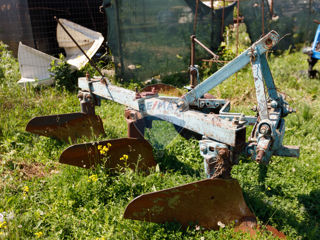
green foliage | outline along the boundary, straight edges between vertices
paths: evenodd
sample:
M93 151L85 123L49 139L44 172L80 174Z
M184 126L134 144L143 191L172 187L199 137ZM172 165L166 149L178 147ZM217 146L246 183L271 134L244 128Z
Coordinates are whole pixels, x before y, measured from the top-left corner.
M19 71L19 66L17 61L12 55L11 51L9 51L7 45L3 44L0 40L0 86L3 85L11 85L16 83L20 76Z
M194 140L186 140L178 136L167 145L165 134L158 135L166 146L154 150L158 167L148 175L126 169L115 174L111 174L104 169L88 170L58 164L59 155L69 144L25 132L25 125L34 116L74 112L79 111L79 103L74 93L53 88L45 88L38 91L31 89L23 89L15 84L7 85L17 81L20 75L16 72L6 72L17 67L16 60L10 57L0 61L0 68L6 77L1 79L0 93L0 213L6 212L6 228L0 228L0 239L35 239L39 237L45 239L223 239L249 239L248 235L234 232L231 226L215 231L199 230L193 226L183 229L176 223L157 224L123 219L122 215L128 203L138 195L204 179L202 167L203 160L199 154L198 143ZM319 153L320 145L319 128L320 116L320 100L318 96L319 79L307 79L307 59L302 53L292 51L276 57L272 54L268 55L271 70L279 91L285 93L287 100L298 112L286 117L286 133L284 140L286 145L301 145L301 159L274 157L269 166L262 166L242 157L241 163L233 168L232 176L238 180L243 190L247 204L263 224L270 224L286 234L288 239L319 239L320 205L320 158ZM239 72L236 80L234 76L227 80L212 92L216 97L225 97L231 100L235 111L251 114L250 108L255 104L255 95L250 67ZM101 107L96 109L103 120L107 138L118 138L126 136L126 122L123 115L124 107L110 101L104 101ZM256 239L275 239L262 232ZM159 125L159 131L165 131L166 127Z
M69 91L73 91L76 89L77 85L77 80L80 75L78 71L71 69L70 65L66 62L65 58L61 53L59 57L60 61L58 61L52 60L51 64L51 68L49 69L51 77L55 82L55 86L59 89L65 89Z

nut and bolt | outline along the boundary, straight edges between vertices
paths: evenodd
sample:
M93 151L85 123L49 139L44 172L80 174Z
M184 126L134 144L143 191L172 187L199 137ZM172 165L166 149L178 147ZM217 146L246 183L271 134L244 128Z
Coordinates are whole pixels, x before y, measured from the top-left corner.
M272 101L271 102L271 107L273 108L277 108L278 106L278 102L274 100Z
M259 130L260 134L266 135L269 134L271 130L269 125L267 124L263 124L260 128L260 132Z

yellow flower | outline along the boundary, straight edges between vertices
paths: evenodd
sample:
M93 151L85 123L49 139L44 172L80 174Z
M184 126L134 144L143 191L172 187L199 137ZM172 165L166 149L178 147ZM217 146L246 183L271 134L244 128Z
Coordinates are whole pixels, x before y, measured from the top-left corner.
M103 150L107 152L109 149L108 147L104 146L103 145Z
M266 188L270 191L272 189L269 187Z
M1 231L0 230L0 235L3 235L5 233Z
M43 232L39 231L41 232L36 232L35 235L38 239L39 238L43 236Z
M109 147L108 149L109 145L111 146L111 144L110 143L106 144L108 145L108 148L107 146L98 145L98 149L101 155L105 155L109 150Z
M128 160L128 155L124 154L120 159L120 160L124 161Z
M27 193L28 191L29 193L29 187L28 186L24 186L23 188L23 192Z
M96 182L98 180L98 176L95 174L93 175L91 175L88 180L88 182Z
M2 221L4 222L0 223L0 230L2 228L6 228L6 221Z
M112 145L113 144L107 143L108 148L110 148Z

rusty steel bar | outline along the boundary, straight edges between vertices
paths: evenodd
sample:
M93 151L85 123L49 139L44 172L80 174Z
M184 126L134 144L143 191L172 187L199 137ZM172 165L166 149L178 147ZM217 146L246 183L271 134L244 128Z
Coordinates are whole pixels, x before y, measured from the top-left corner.
M193 88L197 85L196 78L197 78L197 74L194 69L191 69L192 68L194 67L195 61L195 41L194 41L196 37L194 36L196 35L192 35L191 38L191 46L190 61L190 87Z
M198 72L196 68L195 67L195 43L196 43L213 56L214 59L218 59L220 57L214 53L201 42L197 39L195 35L192 35L191 38L191 45L190 64L190 87L193 88L199 83L196 81L198 77Z
M317 24L320 24L320 21L319 21L315 19L312 21Z
M215 58L219 58L219 56L214 53L202 43L195 37L194 37L193 41L197 43L198 44L209 53Z
M224 22L225 8L225 0L223 0L223 8L222 13L221 28L221 37L223 37L224 27Z
M265 25L264 20L264 0L261 0L261 7L262 11L261 9L262 13L262 36L264 36L264 30L265 32L264 26L265 28L264 23Z
M196 30L197 20L198 12L199 0L196 0L196 6L194 19L193 32L194 36L196 34Z
M270 12L272 18L274 14L273 9L273 0L269 0L270 4L269 2L270 7L269 5L270 9Z
M239 12L240 4L240 0L237 0L237 18L236 33L236 56L238 56L239 50ZM238 74L236 72L235 77L235 78L237 82L237 78Z
M236 56L238 56L239 46L239 19L240 21L239 16L240 0L237 0L237 22L236 37Z

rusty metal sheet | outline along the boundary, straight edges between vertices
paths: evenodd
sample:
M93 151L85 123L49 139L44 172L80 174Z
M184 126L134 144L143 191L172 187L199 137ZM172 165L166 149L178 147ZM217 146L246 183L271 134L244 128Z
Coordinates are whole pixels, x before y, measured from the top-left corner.
M246 204L243 197L242 191L238 182L236 179L208 179L196 182L180 186L142 195L131 201L127 207L124 214L124 218L136 220L148 221L158 223L171 222L176 221L186 228L191 222L207 229L218 229L220 224L229 224L233 222L237 225L241 223L243 219L247 219L248 217L255 218L254 214L250 210Z
M130 138L122 138L120 139L115 139L104 141L73 145L68 148L61 154L59 162L66 164L80 167L85 168L91 168L99 164L103 164L106 168L110 169L114 169L120 166L121 167L127 166L134 170L137 169L144 171L146 171L151 167L157 166L154 159L151 146L146 140ZM101 154L101 149L105 146L107 149L104 154ZM127 159L123 158L124 155L127 155Z
M281 239L286 239L286 235L275 228L269 225L258 225L256 219L250 218L245 218L241 224L235 227L235 232L242 232L249 233L252 239L256 239L257 237L258 232L267 232L271 233L274 237Z
M51 137L64 141L68 142L70 138L73 143L77 138L85 136L91 138L89 137L97 136L101 135L105 133L103 126L102 121L99 116L95 115L82 113L78 112L79 113L74 113L54 115L36 117L30 120L26 127L26 131L40 135L44 136Z

